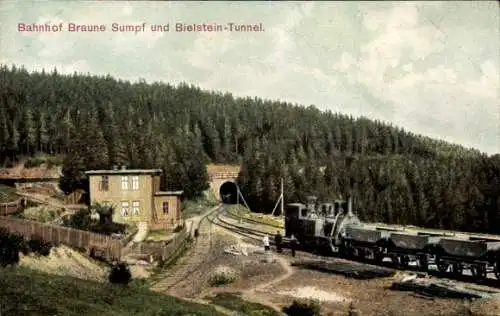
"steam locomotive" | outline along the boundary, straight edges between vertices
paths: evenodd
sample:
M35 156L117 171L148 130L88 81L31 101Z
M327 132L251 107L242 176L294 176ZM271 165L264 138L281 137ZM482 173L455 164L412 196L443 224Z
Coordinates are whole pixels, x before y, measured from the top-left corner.
M331 254L358 261L368 261L379 263L390 260L399 268L407 268L411 266L422 271L429 271L431 265L435 266L439 272L447 272L457 275L462 275L466 269L477 279L487 278L488 273L495 273L496 279L500 281L500 236L484 235L474 235L449 232L438 232L422 229L391 228L362 223L352 210L352 197L345 200L337 200L332 203L323 203L317 206L317 197L308 197L307 204L293 203L286 205L285 212L285 237L290 238L293 234L306 250L325 250Z

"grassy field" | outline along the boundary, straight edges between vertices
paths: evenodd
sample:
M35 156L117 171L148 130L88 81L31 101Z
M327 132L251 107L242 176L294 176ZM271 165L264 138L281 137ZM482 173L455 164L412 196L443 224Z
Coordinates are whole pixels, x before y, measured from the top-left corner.
M137 286L125 287L115 286L63 276L44 274L20 267L0 269L0 315L32 315L69 316L73 315L128 316L132 315L141 316L179 316L183 315L214 316L223 315L210 306L187 302L168 296L158 294Z
M265 224L279 227L284 229L284 221L279 217L274 216L265 214L257 213L250 212L247 208L241 205L228 205L228 212L236 216L242 217L248 219Z
M0 184L0 203L1 203L11 202L16 200L20 197L19 196L15 194L16 189L13 187L8 186Z

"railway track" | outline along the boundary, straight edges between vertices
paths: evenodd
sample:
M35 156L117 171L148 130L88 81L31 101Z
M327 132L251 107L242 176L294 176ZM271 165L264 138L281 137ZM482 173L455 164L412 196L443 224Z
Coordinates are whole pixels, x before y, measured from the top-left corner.
M178 286L188 279L189 276L198 271L204 264L206 262L207 256L211 251L212 245L212 222L210 217L216 216L218 212L218 208L215 208L200 219L198 227L199 236L194 240L192 248L189 249L187 254L183 255L180 259L161 276L161 280L152 285L152 290L160 292L168 292L173 288Z
M373 262L369 259L361 261L346 259L349 261L362 263L377 266L385 267L400 271L404 271L424 273L438 278L451 279L464 282L485 285L493 287L500 288L500 282L494 277L489 277L493 274L488 272L488 277L482 280L476 280L472 274L455 275L448 272L444 272L440 271L436 264L430 266L433 268L425 272L419 271L417 266L409 266L402 268L400 267L389 260L377 263L378 262ZM223 228L240 235L260 244L265 234L269 235L269 232L253 228L244 227L236 223L231 223L228 219L232 219L252 224L254 222L261 226L267 227L272 226L267 224L255 221L249 221L243 217L239 217L235 214L224 211L219 212L211 219L212 223ZM306 251L302 254L307 254L307 257L327 261L334 261L339 258L331 254L327 255L312 253L310 251ZM283 248L288 248L289 239L283 236ZM273 244L271 237L271 244Z

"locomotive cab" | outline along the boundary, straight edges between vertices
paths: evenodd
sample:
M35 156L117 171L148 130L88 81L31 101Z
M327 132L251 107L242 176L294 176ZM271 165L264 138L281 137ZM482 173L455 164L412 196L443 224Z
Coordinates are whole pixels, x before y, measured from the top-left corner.
M291 237L292 234L297 235L299 231L299 218L307 216L307 210L304 204L297 203L292 203L285 206L285 237Z

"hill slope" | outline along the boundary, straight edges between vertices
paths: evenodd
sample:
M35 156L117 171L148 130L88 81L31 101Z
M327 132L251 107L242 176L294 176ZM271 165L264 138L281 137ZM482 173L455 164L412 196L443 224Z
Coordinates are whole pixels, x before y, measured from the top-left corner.
M356 210L364 220L429 227L500 233L500 159L482 154L478 151L417 135L386 123L337 113L323 112L312 106L306 107L255 98L235 98L230 94L209 92L184 84L174 87L167 84L138 82L134 84L105 77L74 75L70 76L53 73L28 73L25 69L0 67L0 155L6 165L24 156L31 156L38 152L64 156L62 189L67 192L87 186L82 170L108 168L123 163L132 168L162 167L166 174L162 182L163 189L183 189L187 198L195 197L207 188L207 175L205 165L209 162L220 164L236 163L241 165L240 185L247 201L252 208L271 211L279 194L279 178L285 180L285 201L303 201L306 195L313 194L324 200L354 195Z
M154 293L143 289L104 285L100 283L72 278L38 273L28 269L19 267L12 269L0 269L0 315L32 315L71 316L90 315L113 316L147 315L168 316L194 315L203 316L213 316L224 315L219 313L213 307L186 302L175 298Z

